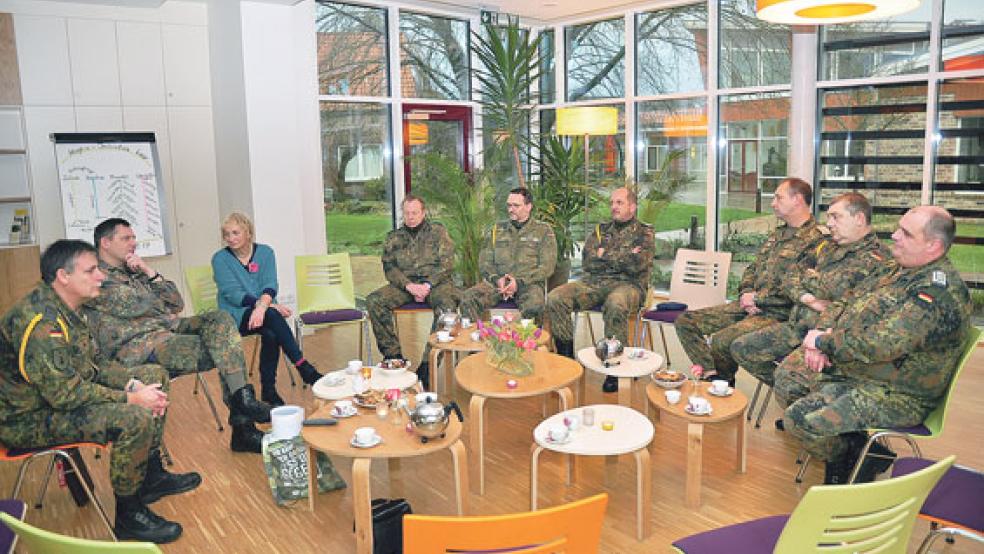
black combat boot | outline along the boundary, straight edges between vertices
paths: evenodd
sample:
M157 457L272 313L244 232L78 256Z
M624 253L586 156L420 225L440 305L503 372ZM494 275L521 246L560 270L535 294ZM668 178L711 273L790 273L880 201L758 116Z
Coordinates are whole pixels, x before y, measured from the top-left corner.
M129 539L152 542L158 544L170 543L178 538L182 532L182 528L179 523L169 521L152 512L140 499L138 494L125 496L116 495L116 511L114 529L117 538L122 540Z
M774 421L775 428L779 431L785 431L785 427L783 418L779 418Z
M554 341L556 349L556 354L570 358L574 359L574 354L573 341L565 341L555 338Z
M877 476L890 468L897 456L895 452L875 441L871 446L866 457L862 462L855 483L864 483L874 481ZM867 439L866 435L862 434L863 440L859 449L859 454Z
M247 384L242 387L231 394L229 398L230 419L234 420L237 415L244 416L257 423L266 423L270 422L270 406L256 399L255 392L252 384Z
M320 379L323 375L311 364L307 360L302 358L295 366L304 383L308 385L312 385Z
M846 484L853 466L851 458L841 458L837 460L826 461L825 468L824 485L833 485Z
M607 376L604 381L602 388L603 393L613 393L617 392L619 387L618 378L613 376Z
M265 384L261 384L261 400L272 407L279 407L285 405L285 401L280 396L277 391L275 385L271 384L269 385Z
M243 424L232 424L232 428L231 449L235 452L262 453L262 441L263 433L259 430L251 423Z
M429 362L423 362L417 367L416 372L417 376L422 388L427 391L431 390L429 378L430 378Z
M142 503L150 504L165 496L191 491L199 486L202 481L201 476L195 472L177 474L167 472L162 463L159 450L151 450L148 460L147 472L138 494Z

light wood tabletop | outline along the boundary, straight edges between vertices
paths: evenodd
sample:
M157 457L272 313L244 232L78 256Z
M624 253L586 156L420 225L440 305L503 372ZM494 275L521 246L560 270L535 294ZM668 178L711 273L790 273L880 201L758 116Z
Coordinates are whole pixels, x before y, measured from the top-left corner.
M691 508L697 508L700 504L703 439L704 425L722 423L733 421L735 425L737 449L736 465L738 473L746 473L746 440L744 414L748 404L747 396L738 389L733 389L730 396L718 397L708 393L710 383L704 382L699 383L699 394L708 400L713 412L706 415L693 415L686 411L688 397L692 395L694 390L694 383L689 381L678 389L681 393L681 400L675 404L670 404L666 399L665 390L651 382L646 389L649 406L656 408L655 416L657 420L664 414L685 420L688 425L687 450L686 505Z
M315 451L321 451L332 456L341 456L353 458L352 478L353 506L356 531L357 554L372 554L373 546L370 476L371 463L373 459L385 459L389 460L390 476L399 468L399 458L420 456L447 449L451 452L454 466L455 484L455 494L458 515L465 515L468 510L468 494L469 490L466 449L460 440L463 426L452 413L444 438L431 439L424 443L406 427L407 417L402 418L399 425L377 418L374 411L360 409L358 415L338 420L338 424L333 426L307 426L302 429L302 436L309 447L309 468L315 467ZM365 449L351 445L355 429L361 427L373 427L383 441L376 446ZM309 507L313 512L317 486L317 474L311 470L309 482ZM331 406L326 406L311 414L311 418L331 418Z
M431 348L429 359L430 382L433 388L437 391L435 376L439 366L444 368L445 394L450 394L453 380L452 363L455 353L473 353L485 351L485 344L483 340L476 341L472 340L472 333L477 331L477 323L468 327L462 328L453 333L450 341L442 341L438 340L436 331L429 336L428 343ZM550 333L544 329L537 341L538 348L546 348L550 343ZM438 363L443 360L443 364Z
M586 347L577 351L577 360L587 369L608 376L616 377L618 381L618 403L624 406L631 407L632 392L631 388L635 378L646 376L658 370L663 366L664 360L660 354L640 348L626 348L624 352L612 361L617 363L607 366L598 358L594 347ZM584 376L580 381L578 400L585 398L585 383L588 377ZM630 351L641 351L641 357L635 358L628 356Z
M516 377L500 372L491 366L484 352L465 358L455 367L455 377L459 385L472 394L469 406L469 439L472 450L477 459L479 494L484 494L484 443L485 421L484 408L487 398L514 399L557 392L562 410L573 407L573 394L568 386L582 376L583 367L573 359L543 351L530 352L533 359L534 372L529 376ZM518 383L515 388L506 387L510 378Z

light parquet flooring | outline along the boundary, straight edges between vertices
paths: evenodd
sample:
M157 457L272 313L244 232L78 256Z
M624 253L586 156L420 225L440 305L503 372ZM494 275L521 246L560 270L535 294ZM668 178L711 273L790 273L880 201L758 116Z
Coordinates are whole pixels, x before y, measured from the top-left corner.
M611 493L599 551L608 553L667 552L671 541L685 535L758 517L789 512L808 487L822 480L822 464L812 465L802 486L794 484L796 444L772 425L780 410L772 404L761 429L748 429L748 473L735 473L733 430L710 426L705 433L702 506L696 511L683 508L686 425L665 417L657 426L653 459L652 534L644 543L635 540L635 468L631 457L622 457L614 475L606 475L603 459L582 459L576 485L564 486L560 457L547 452L541 457L540 506L550 506L606 490ZM173 384L166 440L178 471L197 470L204 476L204 484L193 493L166 498L152 505L161 515L182 522L185 534L176 542L163 548L166 553L345 553L354 551L350 490L320 494L314 514L306 510L306 502L290 508L275 507L259 455L233 453L227 448L231 431L217 432L203 397L192 395L192 378L182 378ZM471 508L474 514L496 514L528 510L531 429L540 421L542 403L538 398L509 402L490 400L486 449L486 495L470 494ZM980 349L964 371L943 438L925 443L924 454L936 458L955 452L961 464L984 469L984 349ZM428 456L403 460L400 471L390 479L386 463L372 464L372 496L406 496L416 513L453 514L454 504L450 454L442 452ZM92 538L107 537L92 508L77 509L66 492L52 486L42 510L28 510L28 522L57 532ZM306 339L306 356L323 369L343 366L355 343L354 333L350 340ZM92 453L86 453L99 495L112 513L112 496L107 477L108 459L92 460ZM311 407L311 391L290 387L282 366L279 391L290 402ZM21 497L33 503L44 467L41 463L32 469ZM936 552L984 553L984 548L962 541L946 548L940 540ZM0 489L7 495L16 474L16 464L0 465ZM600 379L591 374L588 385L588 403L615 401L601 396ZM333 462L348 482L351 476L351 460L337 457ZM909 551L913 551L929 526L919 522ZM751 378L739 376L739 387L751 396ZM642 409L641 380L634 393L634 407ZM213 391L220 390L214 371L207 375ZM467 393L457 392L458 404L467 405ZM373 418L370 424L389 425Z

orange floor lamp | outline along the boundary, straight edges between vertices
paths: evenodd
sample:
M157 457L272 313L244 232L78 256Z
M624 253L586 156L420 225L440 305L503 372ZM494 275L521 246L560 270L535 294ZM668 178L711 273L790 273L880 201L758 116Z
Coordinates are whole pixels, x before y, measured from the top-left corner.
M584 194L584 218L585 234L588 230L589 166L590 157L589 140L590 136L606 136L618 134L618 110L613 107L587 106L559 108L556 113L557 134L563 136L583 136L584 152L585 189Z

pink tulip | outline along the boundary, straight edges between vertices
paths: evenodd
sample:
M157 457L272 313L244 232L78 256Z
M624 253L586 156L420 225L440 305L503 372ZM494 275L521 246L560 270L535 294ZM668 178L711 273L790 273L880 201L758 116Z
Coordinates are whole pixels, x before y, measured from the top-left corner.
M518 348L523 348L524 342L522 339L517 337L514 340L515 343Z
M515 318L515 316L513 312L506 312L504 315L505 320L508 322L512 322Z
M541 337L542 333L542 328L538 328L534 331L533 336L535 339L539 339Z
M478 320L476 323L477 325L477 329L480 330L484 329L485 326L484 325L482 320Z
M536 346L536 342L532 339L527 339L524 344L525 349L532 351Z
M505 341L509 341L511 337L505 332L500 332L498 336L498 339L505 342Z

